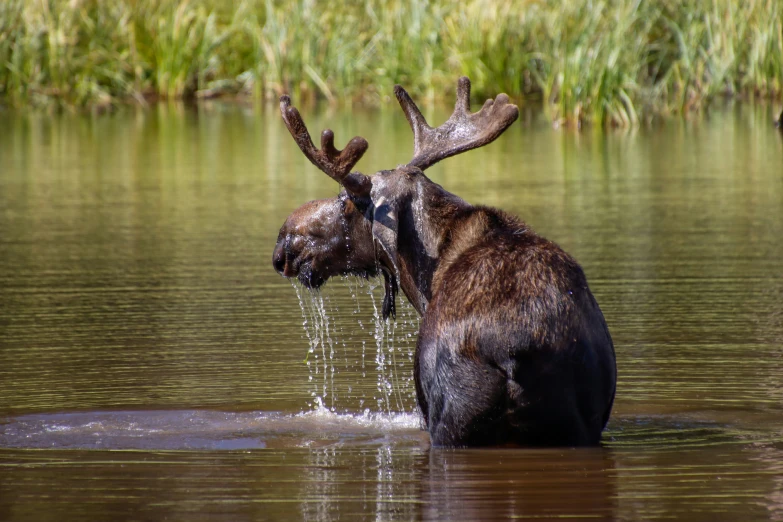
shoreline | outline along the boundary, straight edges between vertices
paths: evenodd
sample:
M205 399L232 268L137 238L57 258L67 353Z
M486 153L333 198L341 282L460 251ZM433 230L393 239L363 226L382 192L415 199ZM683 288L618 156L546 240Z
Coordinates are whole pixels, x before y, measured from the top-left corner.
M475 100L505 92L518 103L538 101L556 126L634 127L653 120L700 112L721 97L780 100L783 95L783 4L776 0L740 3L724 0L686 5L673 1L647 2L579 0L573 2L497 0L489 9L486 0L471 0L462 3L373 0L363 4L333 6L310 0L299 0L291 10L290 3L272 0L123 0L113 3L90 0L51 0L40 2L9 0L0 5L0 106L84 109L101 111L127 102L145 104L157 99L246 98L255 104L288 93L302 105L320 100L333 105L385 105L395 83L401 83L423 106L452 101L457 77L470 76Z
M745 110L762 109L770 115L770 126L783 131L783 107L783 99L778 98L731 95L718 97L696 111L654 116L632 126L599 126L589 122L584 125L562 120L554 121L550 118L544 103L540 100L527 101L511 98L512 102L520 107L521 114L520 123L526 126L546 125L554 129L581 131L589 129L627 131L638 129L650 129L677 122L696 122L708 119L713 112L721 113L731 110ZM0 100L0 113L19 115L32 114L59 114L104 116L126 111L149 111L161 107L174 107L188 111L212 110L216 107L266 112L279 112L278 101L240 93L211 96L168 99L157 96L147 96L140 100L133 97L111 101L111 103L80 106L60 104L13 106L6 106ZM345 110L350 111L398 111L399 107L395 98L391 96L379 103L364 103L360 101L338 101L331 103L324 99L312 98L303 100L297 107L305 111ZM453 100L438 99L433 102L421 105L422 110L442 111L447 116L453 108ZM483 100L472 97L471 110L476 111L480 109Z

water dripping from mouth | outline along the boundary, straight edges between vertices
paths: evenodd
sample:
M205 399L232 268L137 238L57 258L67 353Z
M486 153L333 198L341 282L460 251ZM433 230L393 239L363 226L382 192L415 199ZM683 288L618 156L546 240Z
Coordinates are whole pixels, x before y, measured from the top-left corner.
M373 290L379 286L378 280L370 281L368 290L368 294L371 300L373 308L374 332L374 337L376 345L376 355L375 359L377 371L377 389L380 394L376 399L379 411L390 413L391 411L392 382L386 374L386 355L384 347L387 337L387 321L383 319L382 315L378 308ZM397 404L398 408L402 406Z
M313 383L311 408L325 407L334 412L337 395L334 383L335 369L334 363L335 353L335 344L332 338L330 328L331 300L318 291L305 289L295 283L293 285L296 291L303 317L303 325L308 343L308 349L305 361L309 371L309 381Z
M415 412L415 390L412 366L419 321L418 315L406 299L401 299L396 320L383 319L379 304L384 290L382 280L344 277L343 281L348 288L354 307L353 313L344 317L340 315L328 293L306 289L294 283L302 314L302 323L308 343L307 355L305 359L309 372L309 380L312 384L310 409L335 412L341 408L347 411L347 401L340 405L338 388L346 399L358 400L360 411L390 415L403 412ZM361 383L350 383L345 394L345 381L341 383L338 368L342 359L347 375L354 379L375 379L375 393L371 396L353 396L353 388L362 389ZM369 335L375 345L375 367L367 360ZM349 356L355 361L359 371L350 372ZM350 347L361 344L361 353L349 354ZM367 322L370 309L366 307L368 300L372 310L371 322ZM355 320L358 328L351 326L351 318ZM338 353L342 345L343 354Z

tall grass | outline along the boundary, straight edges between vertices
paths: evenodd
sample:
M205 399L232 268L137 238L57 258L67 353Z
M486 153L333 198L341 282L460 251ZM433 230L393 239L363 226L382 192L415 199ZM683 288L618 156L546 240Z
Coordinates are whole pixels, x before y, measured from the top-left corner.
M272 99L287 91L301 99L324 99L336 104L357 100L378 105L390 99L393 84L402 83L420 99L432 102L453 96L455 77L464 74L471 76L477 98L504 91L521 102L541 103L556 124L626 126L660 115L699 111L719 96L780 97L783 86L783 3L779 0L662 0L658 1L592 0L468 0L456 3L445 0L351 0L344 3L304 0L6 0L0 3L0 103L13 106L52 105L71 107L99 107L134 99L207 97L230 94Z

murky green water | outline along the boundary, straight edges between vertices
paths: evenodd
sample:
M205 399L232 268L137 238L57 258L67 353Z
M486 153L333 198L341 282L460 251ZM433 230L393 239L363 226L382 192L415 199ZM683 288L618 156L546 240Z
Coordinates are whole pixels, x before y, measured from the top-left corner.
M279 226L291 210L306 200L334 195L338 187L301 156L275 112L211 105L196 110L165 106L98 117L0 114L0 520L244 520L596 518L600 519L781 520L783 511L783 137L771 125L771 109L719 110L703 121L671 124L630 134L559 133L526 117L495 144L431 168L430 177L469 201L509 209L577 257L604 312L616 344L619 374L617 402L602 448L573 450L432 450L415 414L411 378L416 316L408 306L394 325L379 324L374 309L381 293L368 283L333 280L315 299L273 273L270 257ZM403 114L391 107L385 112L319 113L306 117L313 132L331 125L340 145L358 133L372 146L358 168L368 173L407 161L413 144Z

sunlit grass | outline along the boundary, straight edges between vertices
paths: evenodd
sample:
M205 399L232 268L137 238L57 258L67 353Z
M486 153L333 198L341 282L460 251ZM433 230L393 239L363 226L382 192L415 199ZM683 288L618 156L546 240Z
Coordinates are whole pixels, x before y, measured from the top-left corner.
M287 91L300 100L324 99L332 103L362 102L380 105L391 99L392 85L402 83L423 103L452 98L456 76L470 75L477 99L505 91L521 103L542 103L554 124L628 126L657 116L700 111L720 96L779 97L783 83L783 4L780 0L636 1L585 0L559 1L468 0L459 4L442 0L377 0L344 2L252 0L6 0L0 3L0 103L16 106L100 107L133 99L210 97L231 94L272 99Z

